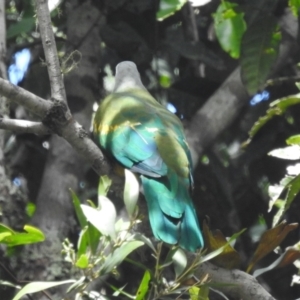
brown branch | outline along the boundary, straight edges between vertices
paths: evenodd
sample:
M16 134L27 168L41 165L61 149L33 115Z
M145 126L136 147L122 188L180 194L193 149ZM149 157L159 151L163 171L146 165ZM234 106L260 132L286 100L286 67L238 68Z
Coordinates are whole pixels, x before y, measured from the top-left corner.
M40 122L35 122L24 120L16 120L5 118L0 118L0 129L10 130L15 132L24 133L32 133L38 135L44 135L53 133L42 123Z
M65 103L67 104L66 98L66 94L59 62L56 45L52 28L52 25L48 5L48 1L42 0L36 0L37 15L41 37L46 60L49 77L51 89L51 98ZM69 119L71 116L69 109L67 109L66 114L66 119Z
M202 278L208 274L210 283L215 283L217 287L215 288L227 295L236 299L251 300L275 300L259 283L254 277L242 271L236 269L232 270L229 270L218 267L208 262L206 262L201 264L195 273L195 277Z
M6 97L12 101L24 106L29 110L38 116L42 118L44 118L47 112L50 108L52 106L51 102L39 97L28 91L20 87L16 86L12 84L6 80L0 78L0 91L1 95Z

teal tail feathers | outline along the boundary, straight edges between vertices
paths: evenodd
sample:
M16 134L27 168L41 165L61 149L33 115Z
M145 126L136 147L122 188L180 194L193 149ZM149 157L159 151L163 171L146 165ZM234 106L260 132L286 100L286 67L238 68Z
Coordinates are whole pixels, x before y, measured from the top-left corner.
M183 182L178 181L176 185L171 187L166 177L162 178L149 178L145 176L141 176L144 192L148 207L149 213L149 217L152 230L155 237L169 244L177 244L186 250L194 252L199 248L203 248L203 239L195 210L187 189Z

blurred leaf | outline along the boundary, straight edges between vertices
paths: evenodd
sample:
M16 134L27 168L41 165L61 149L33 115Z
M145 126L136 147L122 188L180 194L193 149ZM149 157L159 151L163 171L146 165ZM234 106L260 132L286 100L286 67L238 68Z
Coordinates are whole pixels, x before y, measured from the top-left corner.
M241 40L244 33L246 29L246 24L244 20L244 13L237 11L238 5L235 3L224 1L222 1L217 9L216 13L214 15L214 25L216 34L220 44L224 51L226 51L231 57L235 58L239 58L240 54L240 50Z
M136 240L138 240L142 242L152 249L154 253L155 251L156 253L156 250L151 240L151 239L148 238L144 235L140 233L136 233L133 235L133 239Z
M139 195L139 183L137 179L134 174L130 171L126 169L125 170L125 184L123 197L126 209L129 216L129 217L133 217L133 215L135 211L137 202Z
M136 294L135 300L141 300L145 299L145 297L149 289L149 283L151 279L151 275L149 271L150 270L146 270L143 277L138 289L138 290Z
M256 270L255 271L253 274L254 277L257 277L263 274L264 273L274 269L284 267L293 263L300 258L300 250L290 247L286 249L286 251L282 254L281 254L279 258L273 262L270 266Z
M184 271L187 265L187 258L184 251L180 248L177 248L177 249L172 256L172 259L174 266L176 277L177 278L181 277L180 276Z
M111 185L112 181L107 175L103 175L105 176L101 176L99 181L98 192L98 196L106 196L108 192Z
M115 224L115 228L116 232L128 231L128 230L130 227L130 221L124 221L121 217Z
M286 141L287 144L290 145L300 145L300 135L292 135L294 136L290 136Z
M300 159L300 146L298 145L291 145L293 146L288 146L284 148L281 148L275 149L268 153L268 155L275 157L277 157L283 159L292 160L296 160Z
M70 189L71 194L77 218L78 218L80 225L81 229L80 236L78 242L78 253L77 253L79 256L84 253L85 253L88 245L91 249L91 251L94 255L96 251L98 246L99 240L101 234L92 224L87 222L87 219L81 207L81 203L79 199L75 193Z
M28 244L41 242L45 240L45 237L42 231L41 231L37 228L29 225L25 225L24 228L24 232L16 232L11 229L8 227L2 224L0 224L0 243L6 244L7 246L12 247L19 245L23 245Z
M109 236L113 239L115 239L116 235L115 229L116 211L114 206L112 202L107 198L103 196L99 196L99 209L96 209L86 205L82 204L81 205L82 210L84 214L87 219L100 233L104 235Z
M81 230L77 244L77 256L80 257L81 255L86 253L87 247L89 245L88 238L88 226L85 227L85 228Z
M0 285L11 287L18 289L21 289L21 286L19 285L17 285L8 281L0 280Z
M190 288L189 289L189 295L191 300L199 300L199 295L198 295L200 290L199 287L194 286Z
M78 260L77 260L75 265L80 268L83 269L87 268L89 263L89 260L86 254L82 254L82 256L81 254Z
M289 0L288 3L289 6L292 12L295 17L298 17L300 6L300 0Z
M69 293L74 290L78 289L83 286L86 285L86 280L88 279L84 276L82 276L79 280L75 281L72 285L69 286L66 292L67 293Z
M0 233L6 233L15 234L14 230L7 226L1 223L0 224Z
M249 137L250 139L247 143L251 142L250 141L263 126L264 125L271 119L275 116L282 115L286 110L289 107L300 103L300 94L296 94L298 95L294 95L282 98L272 102L270 105L270 107L267 111L265 116L259 118L258 121L254 124L249 133Z
M88 238L88 243L91 249L91 251L94 255L96 252L98 247L99 241L101 234L97 228L92 224L89 223L88 226L88 230L87 234Z
M228 245L230 245L230 243L236 240L242 233L246 231L246 229L242 229L240 232L234 234L228 239L226 244L215 250L201 257L201 259L200 259L202 263L207 261L211 260L221 254ZM204 232L204 236L205 238L205 234ZM205 242L206 244L206 239Z
M300 163L295 163L297 164L287 166L286 171L287 169L287 175L292 176L290 177L296 176L300 174Z
M230 245L220 230L216 230L212 233L208 227L207 222L203 221L203 232L205 243L207 249L207 253L210 253L223 247L223 251L219 255L212 259L212 262L219 266L224 268L229 269L237 268L240 264L240 257L236 250Z
M128 255L136 249L144 245L144 243L140 241L132 240L134 241L128 241L123 243L119 248L115 249L112 253L108 255L103 265L100 270L100 274L102 275L110 273L113 269L119 265Z
M263 16L259 16L248 28L242 38L241 51L241 73L243 81L250 95L253 95L264 86L265 82L268 77L270 70L277 58L281 39L281 35L279 31L277 31L277 18L270 14L263 14Z
M83 212L81 207L81 203L75 192L71 189L70 188L71 195L77 218L80 224L81 229L85 228L87 225L87 221L85 216Z
M157 20L161 21L168 17L172 15L177 11L181 9L183 5L188 1L186 0L160 0L159 9L156 15Z
M201 286L200 288L195 286L194 286L189 289L189 294L191 298L191 300L209 300L209 287L207 286Z
M9 27L7 31L7 39L15 37L23 33L28 33L34 29L35 23L35 18L31 17L27 18L24 18L18 22L11 25Z
M280 196L283 191L294 178L295 177L290 176L286 176L280 181L279 185L277 185L269 186L268 191L268 193L271 199L269 202L269 209L268 211L270 212L273 206Z
M69 280L54 282L33 282L26 285L17 293L13 299L13 300L17 300L21 298L25 295L27 294L34 293L60 285L67 284L75 282L75 280L71 280L73 279Z
M29 201L26 205L26 212L27 216L32 217L34 214L36 209L36 205L34 203L30 202Z
M273 227L278 224L279 221L285 212L289 209L291 204L299 192L300 190L300 175L298 175L286 185L285 189L287 189L287 193L285 198L284 201L284 205L280 207L280 208L274 217L272 225Z
M91 207L97 209L97 205L91 200L87 199L86 201L89 205Z
M125 288L127 284L126 284L120 288L119 288L115 286L110 284L109 287L113 290L114 290L113 296L116 297L121 296L119 295L123 295L125 296L129 299L135 299L135 296L132 295L124 291ZM107 299L102 299L105 300ZM102 300L101 298L100 300Z
M298 223L288 224L284 221L275 227L268 230L264 233L263 234L261 238L258 246L249 264L247 269L247 273L249 273L252 269L255 264L264 257L276 248L285 238L288 233L298 227Z

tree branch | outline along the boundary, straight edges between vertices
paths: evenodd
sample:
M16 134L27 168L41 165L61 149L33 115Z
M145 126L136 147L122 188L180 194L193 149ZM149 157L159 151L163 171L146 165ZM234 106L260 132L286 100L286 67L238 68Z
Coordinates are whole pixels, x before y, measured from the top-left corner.
M25 107L33 113L42 118L44 118L46 114L51 107L52 103L44 99L39 97L32 93L20 87L16 86L12 84L6 80L0 78L0 91L1 95L6 97L12 101L24 106Z
M199 278L203 278L207 273L209 276L210 283L219 283L217 289L225 294L237 299L250 300L275 300L259 283L254 277L242 271L236 269L232 270L229 270L218 267L208 262L206 262L201 264L195 272L195 276Z
M21 133L32 133L38 135L44 135L53 133L42 123L40 122L35 122L24 120L16 120L5 118L0 118L0 128L3 129Z
M5 78L6 78L6 67L5 63L6 59L6 35L5 16L5 1L1 1L0 4L0 77Z
M61 72L60 65L58 57L56 45L54 37L48 4L48 0L36 0L37 15L41 37L46 60L50 83L51 89L51 98L65 103L67 105L66 94L63 79ZM68 108L65 115L67 120L72 116Z
M205 103L192 118L186 133L187 137L187 141L190 147L195 168L199 159L199 158L207 147L209 147L222 132L227 129L238 116L243 107L244 107L248 104L250 97L245 88L240 75L240 66L233 71L219 88ZM276 64L271 72L271 77L274 77L283 67L289 63L289 59L298 50L296 42L298 29L297 19L293 17L291 12L287 12L281 19L281 28L284 33L282 42L280 48L279 56Z

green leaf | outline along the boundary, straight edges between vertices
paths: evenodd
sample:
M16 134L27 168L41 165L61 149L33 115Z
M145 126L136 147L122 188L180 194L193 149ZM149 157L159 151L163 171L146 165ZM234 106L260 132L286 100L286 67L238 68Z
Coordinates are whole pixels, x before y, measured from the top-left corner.
M290 145L300 145L300 135L292 135L294 136L290 136L286 141L287 144Z
M277 157L283 159L292 160L296 160L300 159L300 146L298 145L294 145L290 146L287 146L289 147L275 149L269 152L268 155L275 157Z
M172 15L177 11L181 9L183 5L188 1L186 0L160 0L159 9L157 13L156 12L156 17L158 21L161 21L168 17Z
M281 35L277 30L277 18L270 14L265 14L257 18L246 31L242 39L241 50L241 76L250 95L254 94L264 86L265 82L269 75L271 68L277 59L281 37Z
M9 39L17 36L23 33L27 33L33 30L33 29L35 25L35 19L32 17L28 17L30 18L24 18L18 22L14 24L10 25L7 31L7 39Z
M87 255L86 254L82 254L76 262L76 264L75 265L80 268L83 269L87 268L89 263L89 260Z
M246 30L246 24L244 20L244 13L237 11L238 4L234 3L225 1L222 1L217 9L216 13L213 15L214 19L214 24L216 35L223 50L227 52L231 57L235 58L239 58L240 54L241 40L243 35Z
M284 204L278 211L275 216L274 216L272 225L273 227L278 224L279 221L283 215L290 207L295 198L300 191L300 175L297 176L287 184L286 188L288 189L286 196L284 200Z
M290 8L295 17L298 17L299 13L300 5L300 0L289 0L288 5Z
M127 212L130 217L133 217L134 213L136 209L136 205L138 200L139 194L139 183L137 179L134 174L130 171L126 169L125 170L125 183L124 192L123 196L125 205Z
M11 287L18 289L21 289L21 286L19 285L17 285L8 281L0 280L0 285Z
M300 94L295 94L297 95L293 95L286 97L282 98L272 102L269 109L267 110L266 115L258 119L258 121L254 124L249 133L249 139L247 142L248 144L251 140L262 127L271 119L275 116L282 115L286 110L288 108L291 106L296 105L300 103Z
M268 193L271 199L269 202L269 209L268 211L270 212L272 208L275 203L279 198L284 189L287 188L288 184L295 178L291 176L286 176L280 181L279 185L277 185L269 186L268 191Z
M145 297L149 289L149 283L151 279L151 275L149 271L150 270L146 270L143 277L141 282L137 291L135 300L141 300L145 299Z
M98 192L98 196L106 196L108 192L111 185L112 181L107 175L103 175L105 176L101 176L99 181Z
M24 228L24 232L15 232L8 227L2 224L0 224L0 243L6 244L7 246L11 247L19 245L22 245L34 243L41 242L45 240L45 237L42 231L41 231L37 228L29 225L25 225Z
M209 292L209 287L207 286L201 286L200 288L195 286L189 288L189 294L191 298L191 300L209 300L209 296L208 298Z
M142 242L152 249L154 253L155 251L156 253L156 250L151 240L151 239L148 238L144 235L140 233L136 233L131 237L135 240L138 240Z
M32 217L34 214L36 209L36 205L34 203L30 202L29 201L26 205L26 212L27 216Z
M81 229L85 228L87 225L87 221L85 216L81 208L81 203L79 199L74 191L70 189L72 199L76 214L77 217L80 224Z
M86 253L87 247L89 245L88 236L88 226L85 227L85 228L81 230L77 244L77 256L79 257L84 254Z
M75 280L64 280L66 281L50 282L33 282L26 285L17 293L13 299L14 300L18 300L27 294L34 293L57 286L65 284L67 284L75 282Z
M88 243L91 249L91 251L94 255L96 252L98 247L101 234L97 228L91 224L89 222L88 227Z
M176 277L177 278L181 277L180 276L184 271L187 265L187 258L183 250L179 248L178 248L174 254L173 253L172 259L174 266Z
M15 232L9 227L1 223L0 224L0 233L6 233L15 234Z
M108 255L101 269L100 270L100 274L102 275L110 273L113 269L119 265L128 255L136 249L144 245L144 243L140 241L127 241L129 242L124 242L119 248L115 249L112 253Z
M96 209L86 205L82 204L81 207L84 214L88 221L102 234L106 236L110 236L114 240L116 236L115 227L116 215L116 211L114 206L112 202L107 198L103 196L99 196L99 209Z

